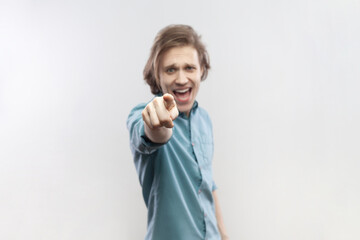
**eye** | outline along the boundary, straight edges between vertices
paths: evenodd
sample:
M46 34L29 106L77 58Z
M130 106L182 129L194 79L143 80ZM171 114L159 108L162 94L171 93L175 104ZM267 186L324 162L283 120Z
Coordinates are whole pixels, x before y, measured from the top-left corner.
M171 73L175 72L175 68L168 68L166 71L167 73Z
M186 69L188 71L196 70L195 69L195 67L191 66L187 66Z

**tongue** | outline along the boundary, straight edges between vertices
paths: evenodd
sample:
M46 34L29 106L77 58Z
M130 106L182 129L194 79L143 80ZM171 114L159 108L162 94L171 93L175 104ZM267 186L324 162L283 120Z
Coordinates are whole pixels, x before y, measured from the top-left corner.
M181 102L185 102L188 101L188 100L190 96L190 91L186 91L185 93L175 92L174 93L176 97L176 101L177 100Z

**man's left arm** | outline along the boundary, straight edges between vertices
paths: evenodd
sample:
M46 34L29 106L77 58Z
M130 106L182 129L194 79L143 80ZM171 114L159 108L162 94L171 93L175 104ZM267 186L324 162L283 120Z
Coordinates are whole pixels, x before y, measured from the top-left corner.
M225 226L223 220L222 213L221 211L219 202L217 194L217 190L213 190L212 193L215 205L215 211L217 222L217 224L221 237L222 240L229 240L229 237L226 231Z

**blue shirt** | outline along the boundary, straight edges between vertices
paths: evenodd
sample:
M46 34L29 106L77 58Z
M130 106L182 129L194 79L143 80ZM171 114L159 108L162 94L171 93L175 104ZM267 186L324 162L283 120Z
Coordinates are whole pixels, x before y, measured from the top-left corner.
M215 209L212 191L216 189L212 174L213 142L212 126L211 121L206 111L198 106L197 102L195 102L188 118L183 112L174 120L173 135L166 144L158 144L151 142L144 134L144 124L141 113L147 104L140 104L133 109L128 117L127 124L130 134L130 145L142 189L143 198L148 209L148 227L145 240L196 240L201 239L216 240L220 239L215 213Z

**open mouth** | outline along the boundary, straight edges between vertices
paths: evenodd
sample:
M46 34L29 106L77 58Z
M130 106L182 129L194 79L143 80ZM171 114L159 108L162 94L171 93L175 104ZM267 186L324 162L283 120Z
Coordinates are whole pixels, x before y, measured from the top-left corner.
M189 100L191 96L191 92L192 88L187 88L185 89L181 89L173 90L175 96L175 100L179 102L183 102L182 103L189 101Z

